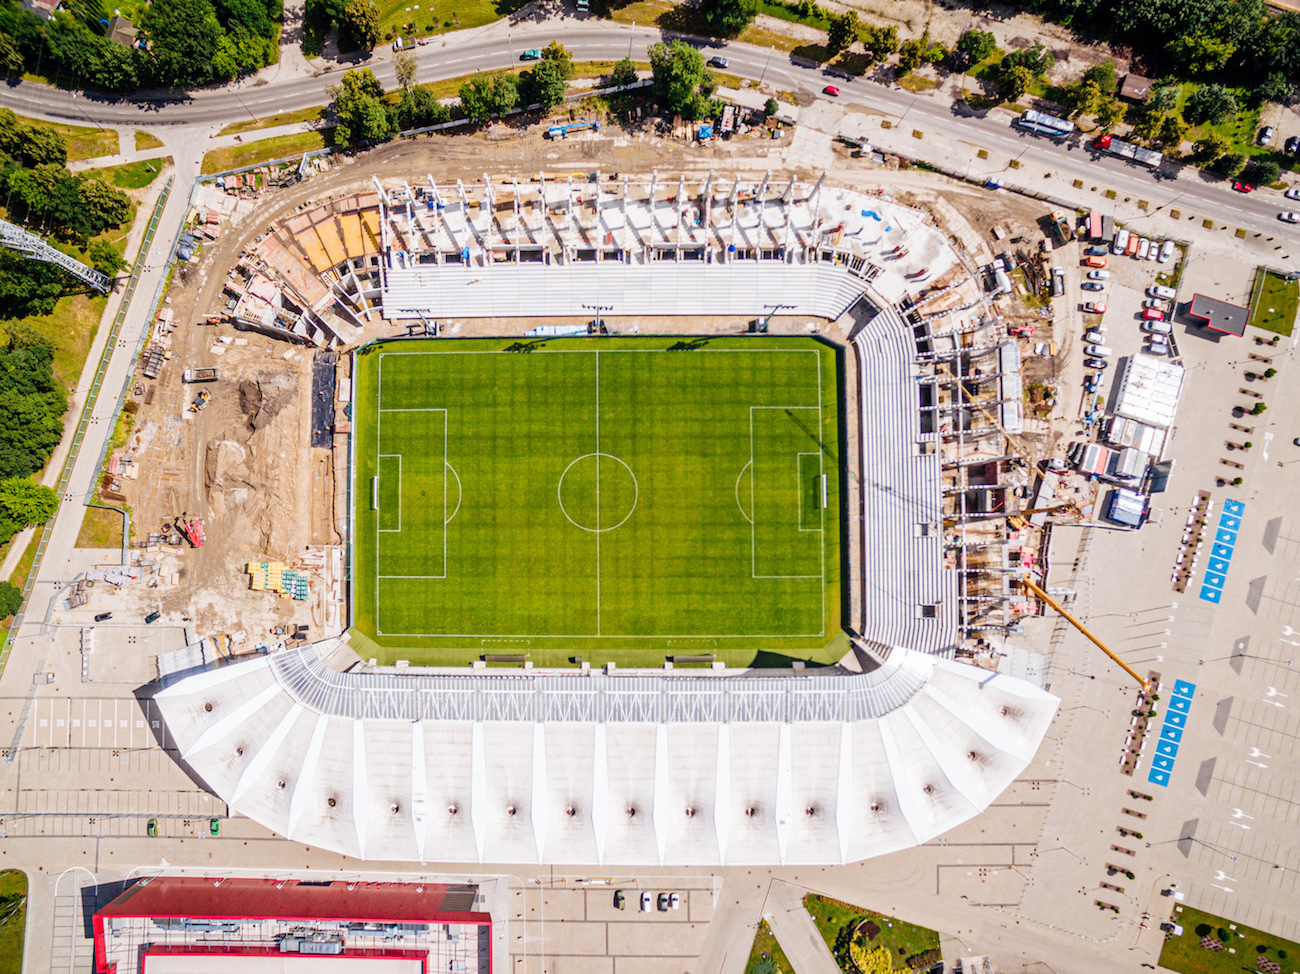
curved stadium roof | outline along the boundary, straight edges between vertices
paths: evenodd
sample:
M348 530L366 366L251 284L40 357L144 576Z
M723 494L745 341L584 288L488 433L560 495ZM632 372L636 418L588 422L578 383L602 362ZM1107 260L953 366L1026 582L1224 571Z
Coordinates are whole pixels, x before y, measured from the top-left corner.
M849 676L648 676L599 673L525 676L349 674L330 670L321 659L339 645L332 640L197 674L163 690L155 699L185 759L235 810L286 836L362 859L534 863L683 864L836 863L867 858L922 843L979 813L1024 770L1056 711L1057 698L1027 683L924 653L898 648L873 672Z

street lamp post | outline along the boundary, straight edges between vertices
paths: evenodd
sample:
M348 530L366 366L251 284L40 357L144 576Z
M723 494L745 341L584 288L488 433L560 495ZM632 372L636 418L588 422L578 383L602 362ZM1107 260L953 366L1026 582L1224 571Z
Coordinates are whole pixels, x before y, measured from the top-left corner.
M767 68L770 63L771 56L774 51L774 45L772 45L769 50L769 54L766 60L760 76L759 85L761 88Z
M508 32L507 37L509 56L509 62L508 67L513 67L514 63L515 63L513 55L512 39L510 34Z
M632 22L632 33L629 37L628 59L631 60L632 56L632 52L635 30L636 26L635 22Z

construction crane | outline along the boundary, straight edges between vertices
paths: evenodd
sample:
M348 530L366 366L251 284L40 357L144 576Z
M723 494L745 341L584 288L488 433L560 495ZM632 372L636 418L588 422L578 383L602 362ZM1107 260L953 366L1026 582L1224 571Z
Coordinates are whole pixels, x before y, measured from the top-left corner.
M1002 433L1020 456L1032 462L1032 452L1024 441L1018 436L1009 432L1003 425L995 414L989 410L981 403L973 400L966 403L959 403L959 405L966 405L974 408L983 414L988 421ZM946 373L949 378L964 390L968 379L959 377L948 367L947 363L940 361L934 361L935 368Z
M984 512L986 520L1006 519L1013 528L1020 530L1026 525L1028 517L1040 513L1060 513L1073 512L1077 518L1081 519L1083 515L1075 501L1071 500L1054 506L1034 508L1011 512ZM957 518L949 518L944 521L945 526L951 526L957 523Z
M1150 682L1138 674L1135 670L1122 660L1068 612L1044 590L1029 578L1025 577L1019 580L1025 590L1053 609L1137 681L1144 692L1149 693L1152 688Z

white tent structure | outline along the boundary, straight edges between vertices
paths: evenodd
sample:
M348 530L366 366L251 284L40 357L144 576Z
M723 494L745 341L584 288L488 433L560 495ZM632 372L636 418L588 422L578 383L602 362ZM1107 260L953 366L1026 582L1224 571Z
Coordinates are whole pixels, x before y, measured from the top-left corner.
M508 676L339 673L322 662L339 644L328 641L198 673L164 689L154 698L185 760L235 810L288 837L361 859L493 863L712 864L843 863L918 845L983 811L1029 763L1055 712L1058 699L1029 683L907 649L880 650L884 663L860 675L655 675L594 672Z

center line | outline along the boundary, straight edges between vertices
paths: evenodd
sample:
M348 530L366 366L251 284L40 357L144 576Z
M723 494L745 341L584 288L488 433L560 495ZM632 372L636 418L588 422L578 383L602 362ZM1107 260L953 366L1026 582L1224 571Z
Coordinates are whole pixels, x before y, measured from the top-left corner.
M599 350L595 354L595 375L596 379L595 388L595 410L596 428L595 432L596 450L596 547L597 569L596 583L597 587L597 636L601 635L600 627L601 623L600 536L600 477L599 473L600 461L599 412Z

